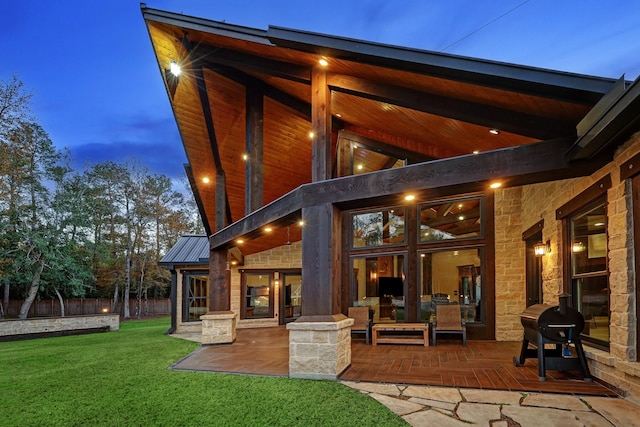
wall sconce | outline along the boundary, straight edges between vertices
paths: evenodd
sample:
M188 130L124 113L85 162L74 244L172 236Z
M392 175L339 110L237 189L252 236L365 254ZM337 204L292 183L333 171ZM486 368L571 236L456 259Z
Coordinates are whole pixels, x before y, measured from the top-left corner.
M541 242L535 245L534 246L534 252L536 256L542 256L551 252L551 248L550 241L548 239L546 243Z
M572 245L572 251L573 253L577 253L584 252L586 249L586 247L584 243L580 241L576 242L575 241Z
M277 287L279 284L279 272L275 271L273 276L274 278L274 283Z

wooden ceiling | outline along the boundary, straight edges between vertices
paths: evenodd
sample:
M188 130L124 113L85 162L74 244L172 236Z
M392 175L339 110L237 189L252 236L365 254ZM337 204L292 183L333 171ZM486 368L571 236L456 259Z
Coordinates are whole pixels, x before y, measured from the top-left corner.
M576 126L608 88L609 80L437 54L430 64L431 53L300 32L283 41L289 31L275 28L259 30L150 9L143 6L143 13L161 72L165 82L193 176L193 180L209 230L215 231L216 201L216 177L224 173L227 205L225 222L229 224L245 217L246 127L247 91L263 92L263 205L312 180L311 101L310 71L322 56L328 60L327 77L331 92L331 111L334 119L333 140L336 145L340 129L369 138L389 147L417 153L423 158L440 159L566 137L576 137ZM278 231L276 241L282 243L300 240L298 226ZM178 61L184 70L178 79L172 78L167 71L171 61ZM264 249L265 245L243 246L244 255ZM382 165L380 155L372 155L371 161ZM362 51L348 50L349 46L362 47ZM307 40L320 40L323 44L313 44ZM489 129L499 129L497 136Z

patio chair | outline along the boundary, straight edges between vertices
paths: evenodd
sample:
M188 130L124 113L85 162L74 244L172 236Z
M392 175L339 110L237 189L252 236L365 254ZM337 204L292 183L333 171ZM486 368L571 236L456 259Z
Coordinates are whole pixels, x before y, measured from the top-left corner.
M369 317L369 307L364 306L362 307L348 307L348 317L354 319L354 323L351 327L351 333L365 333L366 344L369 344L370 340L370 336L371 324Z
M461 317L460 305L456 304L438 304L436 307L436 315L435 322L431 325L432 331L432 345L437 346L437 334L462 334L462 345L466 347L466 326Z

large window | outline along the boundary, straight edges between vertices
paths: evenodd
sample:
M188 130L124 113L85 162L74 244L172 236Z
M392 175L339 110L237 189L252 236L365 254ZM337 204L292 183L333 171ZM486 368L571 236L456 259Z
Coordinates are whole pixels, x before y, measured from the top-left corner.
M461 305L461 315L466 323L481 322L485 311L485 306L482 277L481 248L469 248L453 250L442 250L435 252L424 252L420 254L419 282L420 286L420 320L431 320L435 312L436 305L453 303Z
M354 248L372 247L403 244L405 241L405 210L402 206L398 208L382 209L374 211L355 213L352 216L352 243Z
M243 318L247 319L256 318L270 318L274 316L274 300L273 296L274 292L272 285L272 277L273 273L269 271L242 271L242 290L244 295L242 309Z
M420 236L419 241L423 243L452 239L478 238L483 236L483 228L482 213L483 211L482 198L471 198L451 200L429 204L422 205L420 208Z
M377 322L405 320L405 256L396 254L381 254L376 255L357 257L352 258L354 302L354 306L369 306L373 320Z
M183 273L184 291L184 306L183 319L185 322L196 321L200 321L200 317L208 312L208 305L209 301L208 297L209 279L208 271L187 271Z
M585 328L583 332L586 340L604 346L608 346L609 338L609 295L607 257L607 230L606 199L603 195L598 200L570 216L568 220L569 228L571 291L575 307L585 316Z

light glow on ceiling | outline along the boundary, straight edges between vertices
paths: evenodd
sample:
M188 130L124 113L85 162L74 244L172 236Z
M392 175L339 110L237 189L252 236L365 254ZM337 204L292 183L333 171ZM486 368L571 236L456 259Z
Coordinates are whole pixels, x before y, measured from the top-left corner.
M170 72L176 77L178 77L181 73L181 66L175 61L171 61L170 64Z

